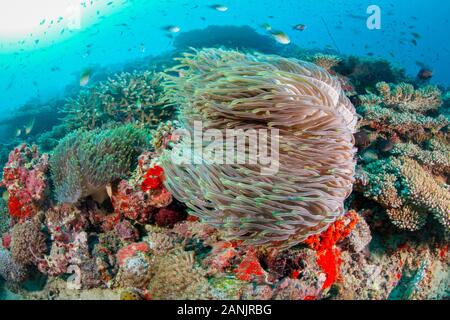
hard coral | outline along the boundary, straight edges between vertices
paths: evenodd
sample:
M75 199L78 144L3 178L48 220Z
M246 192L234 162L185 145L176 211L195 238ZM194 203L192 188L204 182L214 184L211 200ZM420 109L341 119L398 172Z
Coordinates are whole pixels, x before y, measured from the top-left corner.
M46 238L45 234L41 231L42 225L37 219L32 219L15 225L11 231L11 241L10 248L12 259L19 264L26 266L32 265L37 266L47 252Z
M131 179L127 180L123 180L119 182L117 189L112 195L112 201L115 211L120 219L122 217L142 223L147 223L157 213L159 208L167 207L172 201L172 196L162 183L164 180L164 170L159 166L152 163L152 153L145 152L138 157L138 165L136 169L133 173Z
M148 71L140 72L135 71L132 73L121 73L93 87L83 91L74 99L69 99L63 108L62 112L66 115L62 122L71 130L78 129L90 129L99 128L103 125L112 122L120 124L137 122L141 125L157 125L162 119L170 119L174 111L173 107L167 105L164 100L162 95L161 78L160 74Z
M48 183L46 175L48 168L48 154L40 155L36 146L29 147L25 144L16 148L10 153L8 162L3 169L3 179L1 183L7 190L9 199L8 204L9 213L14 218L23 219L30 218L38 212L46 197L48 189Z
M131 166L136 161L142 147L147 146L147 134L142 130L130 124L113 129L105 130L81 131L71 133L62 140L56 148L50 161L52 177L55 188L55 196L60 203L75 203L80 199L91 195L101 202L106 197L106 186L115 180L121 178L130 173Z
M152 275L148 289L155 299L174 299L178 300L185 299L206 299L211 296L208 292L209 285L207 280L204 276L204 271L195 265L194 251L187 252L180 249L176 248L159 257L155 262L155 266L152 271Z
M312 62L317 65L327 70L328 71L330 71L342 61L343 60L339 57L334 55L323 54L319 53L314 55L311 59Z
M376 201L383 207L387 209L387 213L393 224L402 229L406 229L412 231L418 230L424 226L428 214L430 214L443 226L445 230L449 230L450 192L431 175L420 166L417 162L412 159L405 157L395 158L390 156L390 158L377 161L365 167L363 174L366 178L358 177L357 190L363 191L365 196Z
M168 94L171 101L183 106L180 119L188 131L192 131L194 121L203 121L203 129L280 129L279 170L270 171L266 176L261 174L262 166L258 164L215 164L194 152L194 158L200 157L202 165L185 164L179 165L173 163L171 157L192 147L183 139L172 152L165 152L160 160L166 174L166 185L178 200L187 204L193 213L212 225L229 231L230 236L246 240L254 244L271 243L277 245L291 246L324 229L344 212L343 201L351 193L355 165L353 139L357 118L353 107L341 89L339 82L324 70L310 63L273 56L243 54L235 51L205 49L191 54L186 54L179 65L172 70L184 76L168 78Z

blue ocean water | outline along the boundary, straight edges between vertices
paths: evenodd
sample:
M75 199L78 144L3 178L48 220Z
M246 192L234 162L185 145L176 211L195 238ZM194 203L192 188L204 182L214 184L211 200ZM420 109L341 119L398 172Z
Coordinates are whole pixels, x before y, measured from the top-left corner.
M179 33L171 33L163 29L168 26L177 26L181 32L204 28L210 25L250 26L262 34L268 34L261 24L270 24L273 29L285 32L291 39L291 44L303 48L331 49L343 54L380 56L405 68L410 75L415 76L423 64L434 70L433 84L450 85L450 45L447 40L450 11L450 2L438 0L320 0L226 0L219 4L227 7L228 11L220 11L211 7L218 3L208 0L90 0L77 1L69 0L0 0L0 118L8 116L9 112L31 100L44 102L51 98L64 96L67 87L76 84L82 71L88 68L111 68L151 55L157 55L172 49L174 38ZM373 30L367 28L368 8L373 4L381 9L381 28ZM301 23L306 27L302 32L292 28Z

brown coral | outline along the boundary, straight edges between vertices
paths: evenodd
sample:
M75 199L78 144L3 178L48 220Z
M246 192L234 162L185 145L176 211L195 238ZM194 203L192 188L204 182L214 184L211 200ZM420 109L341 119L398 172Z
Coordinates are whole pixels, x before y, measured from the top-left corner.
M189 299L206 299L208 296L208 283L203 270L195 266L194 252L190 252L184 251L178 248L170 251L164 256L160 257L155 264L155 268L152 271L153 276L149 285L149 291L155 299L172 299L176 300Z
M46 238L44 234L41 230L41 223L36 219L32 219L16 225L11 229L11 255L14 261L23 265L37 265L43 258L47 250L46 242Z

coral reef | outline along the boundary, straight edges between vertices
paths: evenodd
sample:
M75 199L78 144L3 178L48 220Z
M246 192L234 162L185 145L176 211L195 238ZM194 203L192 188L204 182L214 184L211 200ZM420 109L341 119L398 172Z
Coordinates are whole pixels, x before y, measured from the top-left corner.
M23 299L107 299L136 300L161 299L294 299L298 300L385 299L448 299L450 286L448 233L450 225L450 146L449 142L450 94L440 87L423 85L424 81L406 80L402 71L382 60L339 56L333 51L282 51L315 64L287 58L215 49L196 51L177 60L180 64L161 75L147 70L147 59L128 67L136 72L118 74L92 86L66 102L66 116L60 124L52 114L53 131L45 131L46 125L41 123L25 141L38 143L41 154L36 146L3 144L0 157L6 157L1 188L4 197L0 201L0 282ZM200 164L178 168L171 160L188 146L188 139L177 128L192 132L194 120L203 120L204 129L280 129L280 172L270 175L260 175L260 164L215 165L205 156ZM225 30L220 41L228 39L233 47L251 48L259 43L240 43L255 33L235 33L246 28L217 27L205 30ZM49 112L39 101L36 113L31 102L31 114L41 117ZM177 36L176 44L199 34L195 31ZM181 107L180 122L171 120L175 104ZM358 129L354 110L347 97L354 103L361 116ZM160 59L158 68L167 63L167 55ZM218 40L206 37L204 41L216 44ZM271 41L267 50L277 50ZM48 103L54 109L61 101ZM359 149L356 160L353 144Z
M187 204L190 209L206 223L229 230L232 236L257 244L272 242L283 245L293 245L324 229L343 212L343 201L350 194L355 163L354 159L353 134L357 120L354 108L341 89L339 82L324 70L310 63L275 56L247 55L234 51L207 49L185 55L171 72L182 73L184 77L168 77L168 99L184 107L180 113L180 121L191 132L195 121L203 121L203 128L226 129L279 129L279 171L273 170L267 175L261 174L262 165L257 163L245 164L217 164L196 154L192 158L201 157L202 165L185 164L179 165L174 164L171 157L192 147L184 139L171 151L164 153L160 160L166 174L166 185L178 200Z
M107 184L123 177L130 172L131 167L142 150L147 144L147 134L142 130L132 125L126 125L113 129L106 130L78 131L70 134L63 139L54 151L50 162L51 172L55 190L55 197L59 202L68 203L76 203L81 197L96 196L100 202L105 198Z
M10 215L15 218L22 219L28 218L36 214L40 206L45 198L48 191L48 184L46 174L48 167L48 154L40 155L36 146L29 147L23 144L16 148L10 153L8 162L3 169L3 179L1 183L6 189L8 193L8 206Z
M63 119L64 124L69 130L80 129L92 129L101 127L106 124L113 122L120 124L127 123L138 123L142 125L158 125L161 120L170 119L174 111L173 107L166 104L162 95L161 78L160 74L149 71L139 72L135 71L131 73L124 72L116 75L86 90L80 92L78 96L74 99L70 98L61 111L67 115Z
M447 184L449 180L450 147L447 135L450 118L447 114L440 112L444 100L441 92L437 87L429 86L416 89L410 84L402 83L395 85L380 81L377 85L378 94L371 93L359 96L360 103L356 108L364 117L360 124L366 140L361 146L363 151L357 175L356 192L363 192L364 196L375 201L385 208L388 216L397 227L412 231L420 230L427 222L428 216L432 216L447 232L450 219L449 214L449 201L450 193Z

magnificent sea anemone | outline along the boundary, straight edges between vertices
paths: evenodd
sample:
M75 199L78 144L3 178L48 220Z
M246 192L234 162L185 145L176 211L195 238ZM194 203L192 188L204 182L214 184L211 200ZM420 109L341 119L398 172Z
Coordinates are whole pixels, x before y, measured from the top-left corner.
M164 151L160 159L165 172L167 188L192 210L192 214L215 227L223 230L228 237L243 240L250 244L264 244L282 246L292 246L305 240L310 235L319 233L344 213L344 201L351 192L354 179L355 153L353 134L356 128L357 118L354 108L343 92L338 81L325 70L311 63L269 55L243 53L218 49L205 49L183 55L179 65L168 71L166 87L166 93L171 102L180 106L180 122L187 131L193 133L194 121L201 121L204 129L256 129L279 129L279 148L271 141L268 147L272 155L279 156L279 170L262 176L260 163L221 164L211 161L194 151L194 158L201 158L201 163L180 163L173 161L181 150L191 150L190 141L182 137L174 149Z

